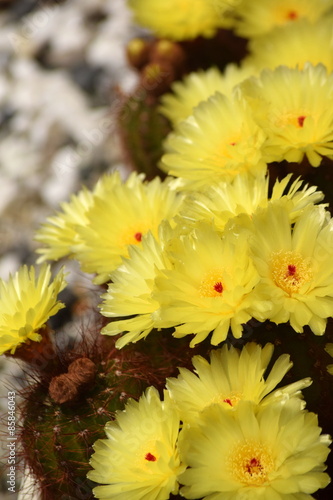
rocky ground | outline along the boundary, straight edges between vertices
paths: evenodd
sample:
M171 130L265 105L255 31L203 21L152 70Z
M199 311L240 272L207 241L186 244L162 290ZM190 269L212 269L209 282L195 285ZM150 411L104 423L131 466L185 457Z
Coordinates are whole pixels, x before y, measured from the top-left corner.
M7 0L0 0L0 277L6 279L24 263L31 265L36 260L34 232L45 219L56 210L61 202L66 200L83 185L92 186L103 172L123 167L116 134L114 118L119 102L119 92L129 92L137 78L127 64L125 50L126 42L139 32L132 22L125 0ZM91 284L74 265L68 268L70 286L64 299L73 304L91 300L93 296ZM3 358L0 360L1 394L1 411L7 412L7 393L14 382L21 386L24 381L20 366ZM0 499L17 499L17 493L8 492L6 469L2 467ZM64 327L68 333L78 328L73 318L64 318ZM19 495L20 500L35 499L30 485ZM6 465L5 433L2 440L3 450L1 464ZM80 322L85 320L85 310L76 315ZM17 474L17 492L21 482L21 475Z

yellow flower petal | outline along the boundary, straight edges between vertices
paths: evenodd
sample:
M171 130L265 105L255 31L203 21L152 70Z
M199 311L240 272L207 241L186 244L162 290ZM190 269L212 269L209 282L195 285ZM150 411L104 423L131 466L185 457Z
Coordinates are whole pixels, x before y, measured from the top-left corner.
M167 387L179 410L182 422L191 424L195 423L203 410L213 404L219 404L226 410L235 409L240 401L247 400L261 406L280 400L284 401L294 396L301 397L300 391L311 384L311 379L304 379L274 391L292 365L288 355L281 355L275 362L269 374L265 373L271 360L274 348L272 344L266 344L264 348L254 343L247 343L241 350L225 345L221 348L211 352L210 363L200 356L193 356L194 373L187 369L180 368L180 375L176 378L167 378Z
M0 354L9 351L13 354L21 344L30 340L35 341L41 341L41 336L37 333L45 324L50 316L54 315L64 306L61 302L57 300L57 295L66 285L63 272L59 272L51 283L51 267L45 264L41 268L38 277L36 277L34 267L23 266L6 282L0 279Z
M167 153L162 157L161 167L171 175L182 178L185 187L189 189L200 189L204 186L221 181L228 182L240 174L248 172L253 176L266 171L266 165L262 158L261 149L266 137L263 131L255 122L252 117L252 113L245 100L236 92L230 99L218 92L206 101L200 103L194 110L192 115L177 126L177 130L168 135L165 145Z
M296 400L291 400L283 405L275 404L269 405L256 412L252 402L241 401L234 412L226 411L219 405L212 405L203 412L196 425L185 427L180 436L180 450L182 459L190 466L180 477L180 482L185 485L180 492L187 499L208 498L235 500L246 498L280 499L285 497L304 498L330 483L329 475L321 471L325 469L324 462L328 456L331 439L326 435L321 435L316 415L301 410Z
M223 13L228 9L230 2L219 0L185 0L170 0L166 3L165 0L129 0L129 6L133 12L137 23L153 31L155 35L176 40L184 40L194 38L198 36L211 37L216 33L217 29L223 26Z
M116 496L119 500L135 499L140 500L168 500L170 493L178 493L178 475L183 472L185 467L181 464L178 453L177 443L180 420L166 392L164 402L161 402L158 392L155 388L150 387L138 402L129 399L123 412L118 412L115 421L107 423L105 429L107 439L98 440L94 445L95 452L92 456L90 463L94 469L88 473L88 478L103 485L95 487L93 491L96 498L112 498Z

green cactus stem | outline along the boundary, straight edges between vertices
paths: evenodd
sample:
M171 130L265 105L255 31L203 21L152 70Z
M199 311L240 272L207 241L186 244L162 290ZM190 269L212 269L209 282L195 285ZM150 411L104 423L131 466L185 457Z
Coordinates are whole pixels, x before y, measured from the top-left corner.
M123 105L120 110L118 117L118 125L121 142L125 158L134 170L145 173L148 180L153 179L156 175L163 176L163 172L159 170L157 166L163 153L162 146L163 141L171 129L170 125L167 119L160 114L157 109L157 98L151 95L144 86L140 86L132 95L125 100Z
M194 352L184 348L184 344L168 335L151 335L147 341L142 341L138 346L132 345L119 351L115 347L115 339L98 335L91 344L85 339L71 351L57 353L57 368L53 373L37 372L35 384L22 391L23 403L20 409L23 419L20 435L23 451L23 458L36 481L36 488L40 490L42 500L89 500L93 498L92 488L96 485L86 478L93 444L98 438L104 438L104 427L106 422L113 419L116 411L123 409L128 397L138 399L146 387L153 385L162 391L166 377L177 375L177 366L190 366Z

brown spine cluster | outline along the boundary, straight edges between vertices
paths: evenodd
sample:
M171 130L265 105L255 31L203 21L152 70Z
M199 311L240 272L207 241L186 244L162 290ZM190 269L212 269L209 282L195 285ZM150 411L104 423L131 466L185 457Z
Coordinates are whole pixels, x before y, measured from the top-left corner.
M76 360L69 365L67 373L61 374L52 378L49 387L49 395L55 402L60 404L74 401L85 387L87 385L94 382L96 374L96 364L88 358L83 357Z

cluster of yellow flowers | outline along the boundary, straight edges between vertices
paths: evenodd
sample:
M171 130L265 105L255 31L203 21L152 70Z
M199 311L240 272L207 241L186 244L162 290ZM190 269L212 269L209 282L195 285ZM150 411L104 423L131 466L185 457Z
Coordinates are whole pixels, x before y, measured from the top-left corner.
M289 322L296 332L301 332L307 324L316 335L323 335L333 304L333 222L324 204L318 204L323 198L323 193L297 179L292 182L290 175L275 183L270 196L268 192L268 177L263 173L257 176L239 175L230 183L220 181L199 191L182 190L175 179L144 181L143 174L134 173L122 183L119 172L103 176L92 193L85 189L62 206L63 211L52 217L39 231L36 238L45 243L40 260L72 256L80 262L84 271L96 273L96 283L108 283L108 291L102 295L101 312L104 316L117 319L103 328L102 333L112 336L126 331L117 342L118 348L145 337L154 329L175 327L174 336L194 335L191 346L203 340L212 332L211 343L216 345L225 340L230 327L235 338L241 337L243 325L252 318L262 321L271 320L277 324ZM21 342L22 323L17 326L17 343ZM8 295L3 284L3 296ZM32 313L30 302L26 308ZM47 300L44 294L39 300Z
M237 176L232 183L220 181L199 191L190 191L179 188L177 179L155 180L145 183L142 175L134 173L123 184L117 172L102 178L90 198L90 206L83 211L79 201L88 192L82 191L63 207L63 212L53 217L40 230L36 238L48 245L40 250L43 259L60 254L61 248L79 261L83 270L95 273L97 283L108 283L108 291L102 295L101 312L104 316L117 319L103 328L102 334L114 335L126 332L117 342L118 348L145 337L154 329L175 327L174 336L194 335L191 346L203 340L212 332L211 343L216 345L225 340L230 327L235 338L241 338L243 326L253 317L260 321L271 320L277 324L289 322L296 332L302 332L304 325L309 325L315 334L322 335L333 309L333 222L324 204L319 204L324 194L298 180L290 183L290 175L275 183L270 197L268 191L268 177L263 173L253 176L246 174ZM83 222L78 224L77 206Z
M175 93L165 95L162 101L161 111L175 123L175 129L166 140L165 146L167 153L162 159L161 166L167 173L179 177L187 189L198 189L208 182L213 182L217 179L231 180L236 176L245 172L255 175L261 171L265 171L267 163L284 161L299 162L306 156L311 165L318 168L324 155L333 159L333 75L321 64L314 66L308 62L302 70L280 66L273 70L263 70L258 77L248 77L240 83L234 84L250 72L250 68L237 70L233 67L224 75L216 70L201 74L192 74L175 87ZM196 90L201 79L201 93Z
M332 7L331 0L277 0L259 0L252 2L244 0L128 0L129 5L133 12L134 18L138 24L147 28L157 36L179 41L192 39L200 36L211 38L216 34L219 28L226 28L234 30L238 35L252 40L270 34L275 30L287 28L296 23L298 29L299 23L305 22L314 25L318 20L322 20L328 14ZM310 47L311 34L307 38ZM275 55L271 55L272 60Z
M181 368L179 377L168 379L163 402L155 389L151 386L137 403L130 399L124 411L118 412L115 421L106 424L106 438L95 442L91 463L93 470L88 473L88 478L102 484L93 489L95 496L100 499L167 500L170 494L177 494L181 483L180 494L188 499L238 500L259 498L270 500L313 498L308 495L327 485L329 481L324 464L329 452L330 437L320 434L316 415L305 410L301 390L312 382L307 378L278 389L274 389L292 365L287 354L279 357L265 380L264 376L273 353L273 346L269 343L263 348L254 343L247 343L241 351L226 346L212 352L210 362L200 356L193 357L194 372Z
M323 156L332 158L333 130L333 80L331 62L325 57L325 48L332 59L331 0L322 0L314 6L313 2L262 0L254 4L244 1L196 0L197 12L189 1L175 1L175 10L163 1L133 0L129 3L139 22L162 36L173 36L178 40L199 36L212 36L221 25L250 38L249 54L242 67L230 64L223 73L216 68L191 74L173 85L172 92L162 97L160 109L173 123L174 129L167 138L161 167L175 178L145 182L143 175L132 174L124 183L117 172L103 177L92 191L83 189L38 231L36 239L44 244L39 262L70 256L80 261L83 271L95 274L95 283L109 283L108 292L102 296L101 314L120 320L110 323L102 332L110 335L127 332L118 343L119 347L146 336L154 328L175 327L175 337L194 333L193 345L202 340L211 332L214 346L224 340L230 327L235 338L241 337L243 324L253 317L261 321L268 319L278 324L288 321L297 332L308 324L315 334L323 334L332 309L332 221L324 205L315 206L324 196L313 187L303 186L299 179L288 185L290 177L276 182L270 195L268 191L267 163L274 161L301 161L305 155L312 166L319 166ZM310 52L302 41L299 52L291 50L298 62L283 58L284 65L259 72L268 63L255 54L255 41L262 47L265 37L279 38L281 45L288 39L284 30L298 34L306 21L313 30ZM3 352L12 349L37 331L29 317L28 327L19 324L11 342L4 342ZM2 283L2 302L12 284ZM176 26L190 27L183 35L177 32ZM162 33L159 18L170 33ZM192 16L197 28L191 32ZM9 327L3 316L4 332ZM42 322L47 320L46 306ZM29 316L34 308L28 304Z

